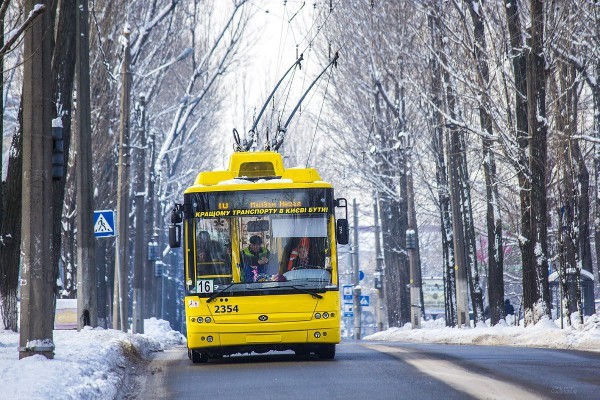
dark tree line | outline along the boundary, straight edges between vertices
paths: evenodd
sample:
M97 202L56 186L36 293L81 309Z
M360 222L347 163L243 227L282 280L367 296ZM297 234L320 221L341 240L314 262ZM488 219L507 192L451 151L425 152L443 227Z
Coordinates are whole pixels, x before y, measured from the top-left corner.
M207 0L129 1L90 1L90 63L93 143L94 209L116 209L116 148L118 140L121 81L118 73L123 57L122 32L130 31L133 85L129 97L134 104L142 94L146 100L149 117L141 129L132 129L131 146L126 151L135 157L143 151L151 163L135 170L127 185L133 190L138 176L145 173L148 184L144 204L129 204L128 209L142 206L146 211L144 238L131 235L127 244L133 251L134 241L158 241L157 254L162 255L166 248L163 221L172 202L181 196L182 188L189 185L196 170L210 167L210 155L219 153L223 146L211 130L223 100L219 90L223 78L238 59L250 11L244 0L223 1L216 10ZM76 4L75 0L60 0L47 3L45 12L50 13L52 26L52 89L53 119L61 119L63 130L65 160L62 179L53 182L52 193L52 264L57 283L54 289L57 297L77 297L77 270L76 213L93 211L76 209L75 169L79 160L72 146L74 117L78 111L74 86L76 58L75 46ZM0 180L0 309L7 329L17 330L17 296L20 253L21 177L22 122L20 116L13 132L10 149L0 148L2 154L8 153L7 177ZM144 267L145 317L169 315L174 323L182 319L177 312L181 277L178 260L166 258L148 263ZM98 295L100 324L106 326L111 313L114 273L114 239L97 240ZM21 2L5 0L0 3L0 19L4 23L2 33L32 23L23 12ZM17 39L0 57L3 63L8 56L13 70L20 71L21 44ZM18 99L22 95L12 84L8 97ZM136 107L132 107L132 124L139 124ZM204 152L204 157L194 157L199 142ZM127 218L130 225L135 226L135 213L131 212ZM146 136L147 145L142 147L141 131ZM155 263L163 269L158 278ZM176 134L171 136L169 126L175 127ZM3 122L12 116L4 115Z
M598 258L598 184L599 166L598 59L598 3L590 0L554 1L526 0L506 0L502 2L429 0L424 2L379 1L338 5L328 33L330 42L340 47L342 72L336 78L329 134L343 152L347 167L357 170L357 179L353 183L370 192L379 192L384 250L403 255L406 208L401 205L406 193L402 178L403 164L401 137L413 137L418 151L411 150L418 171L415 189L417 201L427 206L419 209L420 224L432 224L435 218L440 229L439 253L424 260L427 274L444 275L447 323L453 326L457 321L457 283L463 270L467 276L470 308L477 323L488 317L494 325L504 318L504 299L510 297L520 302L526 325L534 323L551 314L549 271L559 271L567 304L565 312L578 311L580 318L593 311L593 292L581 292L582 269L592 274ZM401 310L406 301L396 294L404 291L408 268L406 259L386 257L386 305L389 310ZM409 320L388 312L389 324L398 327ZM521 276L520 289L514 290L513 276ZM355 160L367 161L356 168ZM510 293L505 287L510 276ZM401 108L400 118L393 112Z

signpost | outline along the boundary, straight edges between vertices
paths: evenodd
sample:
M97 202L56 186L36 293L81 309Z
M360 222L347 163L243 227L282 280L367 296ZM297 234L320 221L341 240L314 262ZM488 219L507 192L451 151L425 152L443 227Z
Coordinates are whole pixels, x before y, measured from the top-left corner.
M361 295L360 298L360 305L364 307L368 307L370 304L370 299L368 295Z
M445 312L445 303L443 279L431 277L432 278L422 278L422 285L424 304L426 314L437 316L443 316Z
M116 236L114 210L101 210L99 211L94 211L94 235L96 238L111 237Z
M343 300L346 301L352 301L352 290L353 286L351 285L343 285Z
M353 304L349 303L344 303L343 306L344 317L352 317L354 316L353 309Z

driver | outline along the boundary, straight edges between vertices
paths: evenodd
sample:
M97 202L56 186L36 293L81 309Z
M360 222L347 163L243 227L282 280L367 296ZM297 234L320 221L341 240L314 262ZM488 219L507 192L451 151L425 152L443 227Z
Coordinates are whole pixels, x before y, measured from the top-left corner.
M259 235L254 235L249 238L249 246L243 249L241 258L242 260L244 279L245 282L257 282L259 274L265 274L266 266L269 260L270 254L269 250L262 246L262 239Z

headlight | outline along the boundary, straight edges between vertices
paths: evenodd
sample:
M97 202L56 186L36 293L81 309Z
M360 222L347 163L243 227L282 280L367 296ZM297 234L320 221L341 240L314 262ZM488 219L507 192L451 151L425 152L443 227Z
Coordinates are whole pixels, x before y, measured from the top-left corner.
M320 319L321 318L321 314L319 313L315 313L315 315L314 315L316 319Z

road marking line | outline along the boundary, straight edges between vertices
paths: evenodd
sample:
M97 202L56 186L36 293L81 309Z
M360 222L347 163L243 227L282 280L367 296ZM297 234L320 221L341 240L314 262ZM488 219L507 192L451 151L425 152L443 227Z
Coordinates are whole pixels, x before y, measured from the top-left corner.
M416 355L405 349L381 345L365 345L362 346L378 351L386 353L398 358L414 367L420 371L439 380L460 391L480 399L547 399L547 397L532 392L525 388L512 383L507 383L484 375L480 375L473 371L466 369L446 360L429 359L425 359L422 353Z

